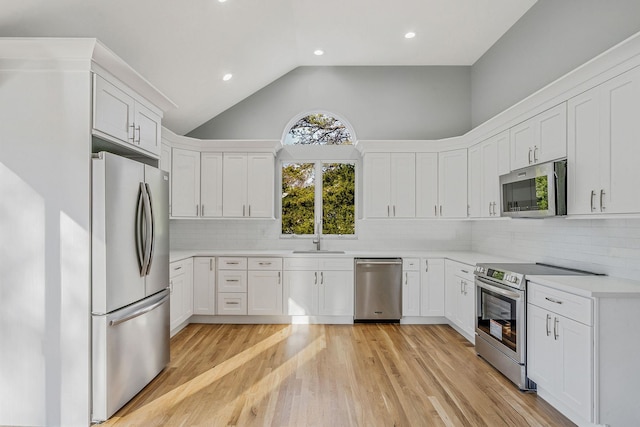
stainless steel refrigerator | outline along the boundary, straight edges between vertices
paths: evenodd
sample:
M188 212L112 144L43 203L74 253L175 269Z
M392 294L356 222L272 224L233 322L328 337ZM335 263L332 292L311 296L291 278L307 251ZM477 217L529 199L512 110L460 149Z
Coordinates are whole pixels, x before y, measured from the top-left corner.
M94 155L92 162L92 421L105 421L148 384L169 363L169 281L168 174L158 169L111 153L102 152Z

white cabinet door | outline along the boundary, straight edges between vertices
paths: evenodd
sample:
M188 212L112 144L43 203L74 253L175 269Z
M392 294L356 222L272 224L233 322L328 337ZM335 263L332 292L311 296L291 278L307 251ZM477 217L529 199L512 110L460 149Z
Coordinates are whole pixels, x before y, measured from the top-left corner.
M193 306L193 310L194 314L203 315L212 315L216 314L216 288L215 257L194 257L194 268L193 287L194 291Z
M566 157L567 153L567 107L565 102L541 113L510 129L511 151L511 169L516 170L533 164L542 163Z
M391 178L390 157L390 153L367 153L364 158L364 191L365 213L366 217L371 218L386 218L391 216L391 208L390 204L391 196Z
M193 313L193 260L194 259L190 258L182 262L185 268L185 281L186 285L183 289L183 321L187 321Z
M444 259L423 259L421 263L421 271L420 314L423 316L445 316L445 274Z
M320 271L318 298L318 314L322 315L337 316L352 316L354 313L354 303L353 299L354 295L353 271L326 271Z
M599 118L600 98L599 88L595 88L568 100L568 139L567 188L568 192L567 199L568 214L588 214L594 211L596 191L600 186L600 122Z
M150 109L138 102L135 103L134 120L134 144L137 144L141 148L149 152L160 155L161 151L161 117Z
M161 148L160 169L167 172L171 173L171 149L170 145L163 143L162 142Z
M467 150L465 149L456 150L439 153L439 189L438 193L439 199L439 215L443 217L455 217L462 218L467 217Z
M640 213L640 175L637 171L640 155L640 68L636 68L603 84L601 98L601 143L600 160L601 168L600 177L601 181L598 196L598 211L602 213Z
M200 153L195 151L174 148L172 156L171 190L172 198L171 215L174 217L198 217L200 208Z
M458 317L460 322L460 327L471 337L475 336L475 307L476 303L475 298L475 286L474 282L466 279L464 279L458 307L459 311Z
M420 271L403 271L402 280L403 280L402 293L402 316L420 316L420 301L421 303L420 294L421 289L420 276Z
M223 157L222 153L201 152L200 155L201 167L200 178L200 202L201 206L200 211L200 216L205 218L222 217L223 172Z
M193 313L193 262L191 258L186 260L172 263L170 265L170 329L173 330L190 318Z
M284 293L286 300L286 315L315 315L318 310L318 293L319 273L316 271L309 271L302 270L298 271L284 271L284 283L285 289Z
M247 158L247 217L270 218L274 217L274 158L272 154L249 154Z
M559 397L562 401L587 420L591 420L592 384L592 354L593 350L591 332L591 327L565 317L558 316L556 322L559 347L559 371L557 376Z
M125 142L132 143L133 139L134 107L135 102L133 98L125 93L121 90L98 75L94 75L94 103L93 128L108 135Z
M235 153L224 153L223 160L223 217L247 217L247 155Z
M271 271L265 270L263 271L248 271L247 310L248 315L279 315L283 314L283 296L282 271Z
M392 217L407 218L415 217L415 203L416 197L415 190L416 186L415 163L415 153L392 153L390 159L391 183L391 197L390 201Z
M556 356L554 348L553 329L553 315L549 312L532 304L528 304L527 311L527 375L542 388L549 389L555 384Z
M460 280L453 273L449 267L447 262L445 260L445 317L452 322L456 323L459 301L459 296L461 292Z
M416 153L416 216L422 218L434 218L438 216L438 153Z
M500 217L500 207L499 203L500 194L498 170L498 147L499 137L509 140L507 134L503 134L489 140L482 144L482 176L481 180L482 186L482 206L481 211L483 217Z
M469 216L473 218L488 216L488 212L484 209L483 188L483 159L482 144L477 144L468 149L468 192Z

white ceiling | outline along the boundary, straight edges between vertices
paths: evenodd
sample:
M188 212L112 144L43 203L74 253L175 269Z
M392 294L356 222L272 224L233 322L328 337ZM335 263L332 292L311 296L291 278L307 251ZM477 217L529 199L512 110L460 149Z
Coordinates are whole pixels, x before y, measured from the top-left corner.
M180 107L165 114L164 125L178 134L185 134L298 66L307 65L472 65L534 4L535 0L230 0L223 3L212 0L0 0L0 36L96 37L174 101ZM403 34L412 30L418 35L408 41ZM325 55L319 57L313 54L314 49L324 49ZM233 73L231 81L222 82L224 73Z

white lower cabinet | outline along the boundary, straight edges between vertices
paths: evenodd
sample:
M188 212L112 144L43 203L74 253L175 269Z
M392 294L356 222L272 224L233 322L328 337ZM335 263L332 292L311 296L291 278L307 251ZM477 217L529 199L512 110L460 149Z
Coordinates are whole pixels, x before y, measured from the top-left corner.
M445 260L445 316L454 327L466 337L469 341L474 342L475 328L475 288L473 272L474 266L450 260Z
M218 315L247 315L247 292L229 292L227 293L220 293L218 296Z
M354 301L353 258L308 258L285 258L284 263L284 293L286 301L285 310L287 315L298 316L353 316L354 310Z
M283 314L283 295L282 272L282 258L275 259L262 258L260 259L250 259L247 284L247 313L250 315L279 315Z
M173 332L190 318L193 313L193 259L189 258L184 260L171 263L170 268L170 328Z
M200 315L216 315L216 263L214 257L193 257L193 314Z
M528 284L527 329L527 365L529 378L534 381L543 392L547 393L583 420L592 422L593 378L593 335L591 323L591 300L533 283Z
M445 298L445 264L444 259L425 259L421 259L421 273L420 296L420 315L424 317L444 316Z
M420 275L420 260L417 258L403 258L402 285L402 316L420 316L420 294L421 290Z

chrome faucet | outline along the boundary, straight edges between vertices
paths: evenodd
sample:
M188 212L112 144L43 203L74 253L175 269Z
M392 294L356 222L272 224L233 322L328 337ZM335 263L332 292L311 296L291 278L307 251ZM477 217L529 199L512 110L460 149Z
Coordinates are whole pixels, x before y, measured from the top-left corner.
M316 251L320 251L321 249L321 243L320 224L318 223L316 223L316 232L314 237L312 243L316 245Z

